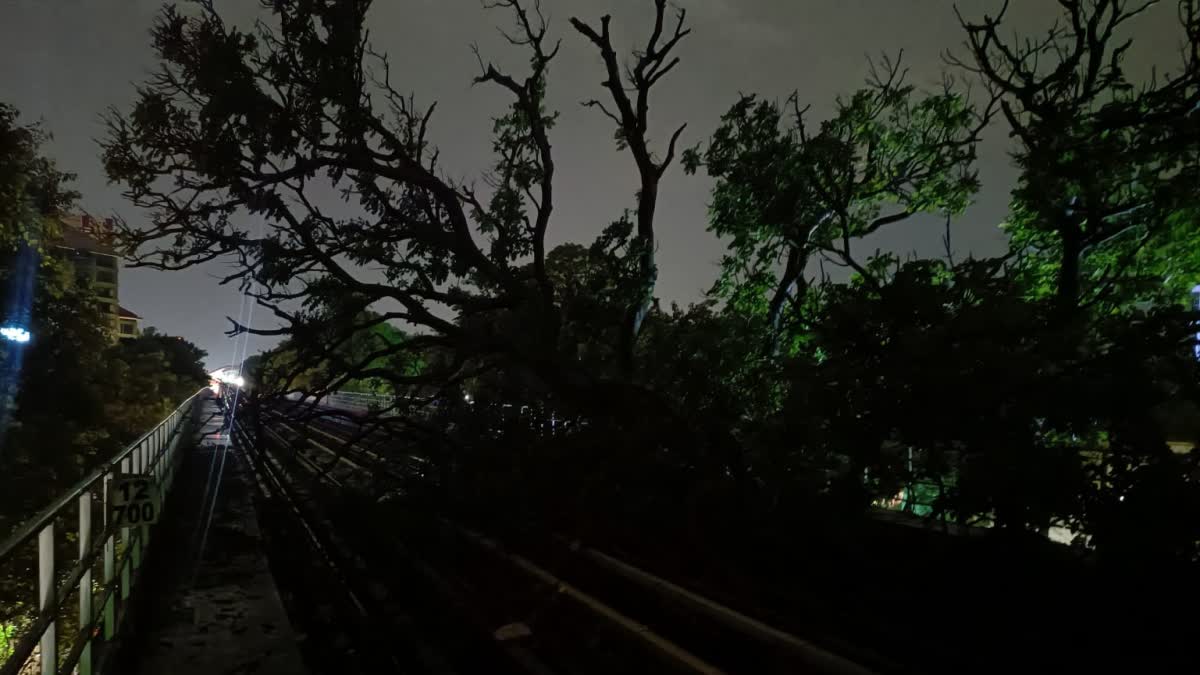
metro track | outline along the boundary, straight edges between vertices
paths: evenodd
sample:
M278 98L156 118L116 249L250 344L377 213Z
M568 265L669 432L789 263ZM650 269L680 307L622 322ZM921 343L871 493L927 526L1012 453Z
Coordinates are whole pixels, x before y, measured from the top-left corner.
M311 666L318 673L345 675L419 672L449 675L481 672L520 675L526 673L541 675L547 672L513 662L491 641L481 627L453 613L440 595L434 602L414 602L429 585L426 578L415 584L414 575L402 573L408 566L395 549L363 540L361 529L348 520L354 507L344 502L344 492L327 479L313 482L311 470L317 467L283 451L269 439L256 437L241 423L235 430L235 443L250 459L262 502L269 514L266 524L277 535L268 544L268 554L273 560L272 569L286 591L297 598L289 609L305 632L318 631L316 646L305 651ZM317 572L294 573L298 566Z
M551 536L503 542L441 516L406 521L413 549L407 553L438 569L443 581L480 602L483 616L510 617L539 609L516 610L529 605L528 598L542 598L544 606L572 606L566 632L555 640L540 639L548 622L544 619L504 623L514 641L530 645L545 672L580 672L572 651L595 651L569 641L601 642L610 655L618 653L627 661L604 659L607 669L621 672L744 673L763 674L805 672L864 675L879 670L897 670L876 657L870 657L871 668L747 615L611 555L569 539ZM371 449L346 444L358 435L352 421L341 423L307 421L269 414L270 424L289 436L306 438L306 463L312 476L320 476L331 487L345 491L353 481L346 474L402 484L421 460L405 454L400 466ZM341 468L340 477L330 470L320 471L319 455Z

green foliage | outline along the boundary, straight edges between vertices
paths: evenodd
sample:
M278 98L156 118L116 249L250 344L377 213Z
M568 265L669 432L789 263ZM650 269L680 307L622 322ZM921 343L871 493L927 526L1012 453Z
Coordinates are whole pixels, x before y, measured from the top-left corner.
M23 489L4 490L0 516L11 516L39 505L38 496L30 492L70 483L98 449L93 444L104 439L100 400L103 383L103 356L109 343L89 291L77 288L65 266L44 253L51 238L58 232L57 220L77 196L66 185L72 176L57 171L52 161L38 154L47 136L38 126L18 126L16 110L0 105L0 236L0 282L7 291L7 312L17 312L35 338L25 346L6 341L0 347L0 435L0 462L10 469L14 463L37 473L37 481L13 481Z
M812 346L821 353L797 359L790 367L789 398L781 413L784 428L796 434L820 465L845 467L834 485L862 508L873 502L890 500L907 487L942 484L932 510L964 523L989 523L1005 529L1040 532L1053 525L1068 525L1079 534L1110 532L1139 508L1149 517L1139 526L1156 530L1175 545L1158 550L1164 556L1191 559L1197 554L1190 542L1200 531L1173 518L1165 501L1132 503L1147 480L1176 497L1175 508L1190 508L1197 495L1189 464L1168 452L1163 427L1155 421L1156 410L1174 399L1195 400L1200 373L1190 347L1191 317L1172 307L1117 313L1088 326L1053 324L1054 303L1022 299L1019 283L993 261L971 261L952 268L938 262L918 261L900 266L882 287L832 286L825 288ZM1115 542L1099 537L1091 542L1108 555L1116 555ZM1129 503L1108 513L1090 504L1119 502Z
M0 423L0 464L11 487L0 491L0 520L6 526L37 509L56 493L74 482L97 462L136 437L207 380L200 362L204 353L180 339L152 333L114 346L90 289L78 287L67 267L47 252L47 242L58 233L57 220L76 198L67 184L72 176L57 171L52 161L38 153L47 136L38 126L18 126L14 109L0 105L0 251L4 256L0 280L11 302L24 286L27 292L29 328L34 338L25 345L4 341L0 348L0 381L3 417Z
M6 492L2 512L8 515L28 513L146 430L208 381L200 361L204 352L177 337L149 335L112 345L100 315L94 310L91 295L72 289L56 299L43 293L34 308L33 340L18 353L11 347L5 347L10 376L17 378L13 396L15 408L6 431L2 461L12 474L23 476L23 489Z
M1118 35L1141 11L1124 3L1086 3L1081 7L1063 4L1063 15L1044 37L1008 40L1000 35L1002 16L964 25L974 63L963 67L980 75L998 98L1017 143L1013 156L1021 174L1013 196L1013 212L1006 227L1027 264L1032 295L1054 294L1063 312L1101 305L1109 308L1155 295L1146 283L1149 278L1200 273L1189 255L1163 260L1159 252L1194 243L1194 228L1179 227L1179 217L1194 223L1194 212L1200 202L1200 130L1193 120L1200 101L1200 61L1194 46L1200 42L1200 27L1194 2L1181 2L1179 17L1192 49L1182 51L1182 64L1155 64L1168 74L1141 85L1131 80L1122 63L1131 43Z
M0 663L2 663L12 656L15 650L15 644L24 629L20 623L0 621Z
M760 328L740 313L720 310L715 301L711 300L683 309L673 305L670 312L654 311L648 319L643 340L642 360L655 366L646 373L647 382L653 389L669 393L687 419L704 426L722 427L736 434L750 433L763 417L777 409L781 392L779 374L773 360L766 358L760 349Z
M7 253L16 249L19 244L26 244L39 248L58 231L57 216L69 208L78 195L66 187L73 175L58 171L51 160L39 154L40 148L50 137L38 124L22 125L18 123L18 112L11 106L0 102L0 251Z
M374 324L365 330L354 334L342 348L345 353L345 360L352 363L363 363L366 371L380 371L393 372L403 376L415 376L421 371L421 360L408 353L388 353L403 345L408 336L388 322ZM353 378L343 386L342 390L377 394L394 393L391 385L380 377Z
M792 526L828 518L831 531L868 522L874 504L904 502L911 513L1031 537L1065 526L1104 561L1196 559L1195 459L1167 451L1167 410L1198 403L1193 317L1179 303L1200 274L1196 221L1198 73L1195 49L1171 83L1134 89L1121 70L1122 43L1112 35L1133 12L1120 2L1060 2L1067 12L1047 38L1003 47L997 18L965 28L989 100L980 111L954 82L928 94L908 85L892 63L864 88L837 101L831 118L811 125L795 96L784 104L744 95L731 107L706 147L684 153L685 168L715 177L708 228L727 244L719 280L704 304L664 311L651 303L657 182L674 156L672 140L660 165L646 145L648 85L676 64L664 51L641 51L623 78L604 24L574 26L601 48L614 105L587 103L617 122L617 143L635 155L641 180L637 210L610 223L593 242L543 250L553 204L550 130L556 119L543 105L552 50L542 50L546 31L515 5L520 43L532 51L530 74L523 82L482 63L478 81L498 84L514 97L495 120L485 190L448 179L426 137L429 118L386 82L387 61L371 57L363 27L367 2L271 3L272 18L248 34L226 24L206 3L192 16L167 8L153 34L162 67L127 114L112 116L105 165L135 204L155 210L150 226L124 232L126 245L167 270L231 255L240 265L227 280L253 284L280 322L281 347L246 367L270 390L436 391L440 403L423 435L445 482L420 487L498 519L558 521L565 511L618 530L654 522L703 542L742 529L767 532L765 540L808 540ZM973 166L978 133L997 109L1014 131L1019 183L1005 224L1012 250L996 260L902 260L887 254L856 261L851 248L873 234L915 217L961 215L980 186ZM310 202L315 184L340 191L354 216L338 217ZM817 259L848 268L848 282L810 278ZM535 410L542 421L513 420L510 408ZM131 374L154 359L122 362ZM545 427L547 413L572 425ZM251 238L242 216L265 233Z
M249 359L242 366L244 376L256 386L262 387L266 393L299 390L310 392L331 389L365 393L390 394L395 392L394 383L405 378L417 376L424 368L422 358L407 348L408 336L387 321L385 316L369 311L362 311L347 320L358 328L347 337L334 339L342 328L330 328L330 338L327 342L297 343L286 341L274 349ZM321 351L312 351L312 344L323 345Z
M694 173L702 163L717 181L712 198L710 231L731 241L713 295L729 302L731 309L754 316L768 317L774 331L780 328L780 313L790 312L796 298L802 298L808 262L819 252L836 252L849 263L849 243L917 213L954 214L961 212L979 186L973 168L977 116L964 97L951 91L920 97L913 87L904 85L897 69L888 64L890 76L838 102L835 114L812 132L793 94L790 120L780 105L745 95L726 113L703 155L693 149L685 158L685 166Z
M1200 279L1200 233L1197 210L1189 207L1165 215L1161 224L1152 226L1144 223L1131 224L1114 237L1088 248L1080 260L1079 273L1084 292L1081 302L1085 308L1104 313L1147 304L1191 304L1191 290ZM1018 204L1003 229L1010 235L1012 248L1017 253L1015 271L1021 278L1025 294L1032 299L1058 296L1061 282L1063 250L1059 236L1032 225L1032 215Z
M120 437L127 438L139 434L163 418L181 402L207 384L208 376L203 366L206 352L180 337L159 334L151 327L140 336L132 339L123 339L109 350L107 367L109 371L108 399L105 406L105 417L109 425L118 431Z
M566 359L581 360L593 372L611 373L617 358L616 347L619 343L624 312L636 299L642 288L637 272L640 253L639 243L632 235L634 225L628 213L607 226L591 245L565 244L552 249L546 256L546 273L556 290L556 301L562 313L558 347Z

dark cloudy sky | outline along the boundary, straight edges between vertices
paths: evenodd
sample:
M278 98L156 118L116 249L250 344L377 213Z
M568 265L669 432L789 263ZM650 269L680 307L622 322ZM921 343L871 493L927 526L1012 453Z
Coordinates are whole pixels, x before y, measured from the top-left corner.
M933 86L941 79L941 51L959 46L963 38L948 0L677 0L688 11L694 33L681 47L682 64L657 90L650 115L659 146L677 123L689 122L685 145L704 139L740 91L781 98L796 89L818 116L827 113L835 96L859 87L866 73L866 56L903 50L913 84ZM0 100L16 105L28 119L41 118L55 137L48 150L64 169L77 173L83 208L99 216L115 212L134 222L141 217L105 179L94 140L104 133L97 116L108 105L129 106L135 84L155 65L147 33L161 3L155 0L0 0ZM446 167L457 176L473 176L488 161L490 117L506 103L493 88L470 86L477 67L468 45L478 42L485 56L519 69L525 56L502 43L493 27L510 23L506 14L481 11L479 0L376 0L370 19L373 42L391 55L396 83L426 101L440 103L433 131ZM603 13L613 13L613 34L628 47L645 39L651 0L543 0L553 34L563 37L563 50L553 67L549 102L563 113L552 139L560 179L550 243L588 240L632 203L636 175L630 157L615 150L608 121L595 111L580 109L578 101L602 96L600 62L592 47L566 25L572 15L594 21ZM186 336L208 351L213 367L230 362L234 345L223 336L224 316L239 314L239 294L213 281L223 268L215 263L207 268L172 273L126 269L121 282L121 303L166 332ZM684 176L676 166L664 181L659 212L660 298L684 302L695 300L713 279L721 245L705 231L708 180ZM954 248L986 254L1000 250L1004 239L995 226L1003 217L1014 174L1008 162L1004 129L996 128L981 151L980 169L985 188L975 207L954 225ZM1130 59L1131 72L1149 72L1149 65L1174 66L1180 37L1173 0L1166 0L1139 20L1131 35L1139 39ZM869 242L869 246L932 254L940 250L941 223L898 226ZM1049 0L1012 0L1012 27L1023 31L1047 26L1057 5ZM216 0L217 7L234 22L245 23L256 15L255 0ZM964 0L958 3L964 15L977 17L997 2Z

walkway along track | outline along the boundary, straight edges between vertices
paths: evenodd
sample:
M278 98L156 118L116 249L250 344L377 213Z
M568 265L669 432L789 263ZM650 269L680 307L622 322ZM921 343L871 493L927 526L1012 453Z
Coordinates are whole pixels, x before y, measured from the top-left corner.
M488 560L482 567L494 567L497 562L522 577L526 594L548 596L550 602L569 603L589 620L595 632L617 640L635 646L630 655L644 654L641 663L612 663L619 672L656 672L721 673L783 673L804 672L866 675L870 669L595 549L554 537L503 543L444 518L413 518L412 514L395 516L406 524L405 535L416 534L421 555L438 562L438 569L469 578L480 595L497 593L477 578L497 576L494 571L483 571L466 560ZM371 449L346 447L346 441L358 435L345 425L296 421L277 414L269 414L269 425L294 439L305 439L302 455L315 473L318 465L338 464L339 471L326 470L321 474L329 484L345 487L353 473L402 484L419 458L408 458L397 468ZM538 634L546 622L542 620L528 632ZM519 633L530 628L523 622Z

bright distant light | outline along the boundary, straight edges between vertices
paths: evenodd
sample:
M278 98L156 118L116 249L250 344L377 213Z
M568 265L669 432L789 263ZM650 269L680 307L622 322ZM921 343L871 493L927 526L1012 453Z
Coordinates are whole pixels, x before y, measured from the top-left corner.
M470 401L471 403L471 397L469 393L468 394L464 394L464 401L469 403Z
M23 328L15 326L5 326L0 328L0 336L10 341L20 343L26 343L30 341L31 337L31 333L27 330Z
M235 368L222 368L210 374L211 380L216 383L228 385L240 388L245 387L245 380Z

